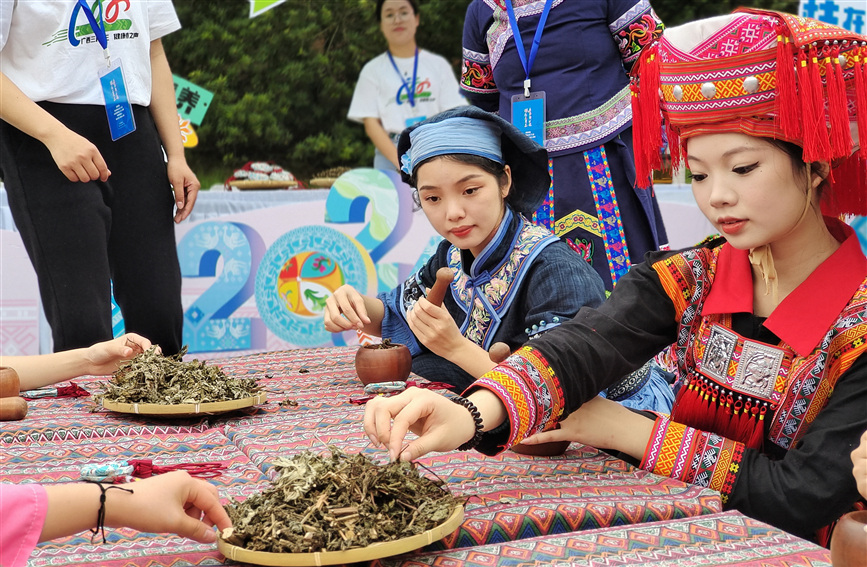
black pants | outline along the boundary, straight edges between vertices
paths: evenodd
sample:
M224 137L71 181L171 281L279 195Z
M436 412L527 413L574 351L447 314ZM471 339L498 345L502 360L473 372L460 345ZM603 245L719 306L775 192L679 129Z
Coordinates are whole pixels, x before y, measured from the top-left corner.
M148 108L133 107L137 130L115 142L111 140L104 106L39 103L47 111L98 147L112 174L106 182L70 182L58 168L44 144L0 120L0 172L7 190L12 215L37 275L43 307L52 330L55 351L83 347L112 338L110 286L113 281L115 298L123 314L126 331L139 333L162 347L164 354L173 354L181 348L183 317L180 293L181 281L172 217L174 202L159 137Z

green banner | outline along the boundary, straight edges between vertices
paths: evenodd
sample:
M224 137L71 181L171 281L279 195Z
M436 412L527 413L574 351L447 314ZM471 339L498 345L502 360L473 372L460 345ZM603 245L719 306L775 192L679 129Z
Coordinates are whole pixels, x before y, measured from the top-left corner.
M190 82L174 74L173 76L178 114L183 118L188 120L193 124L197 126L201 124L205 114L210 105L214 95L209 91Z
M284 2L286 0L250 0L250 18L253 18L270 9Z

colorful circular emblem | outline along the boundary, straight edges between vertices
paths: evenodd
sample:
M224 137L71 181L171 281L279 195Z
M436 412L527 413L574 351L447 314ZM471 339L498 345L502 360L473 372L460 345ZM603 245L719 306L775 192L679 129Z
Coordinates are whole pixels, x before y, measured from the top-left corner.
M376 289L376 271L370 256L356 240L332 228L321 226L304 226L292 230L275 241L264 255L256 277L255 294L258 311L266 325L275 335L288 342L303 347L318 346L332 342L332 336L323 326L323 314L326 300L340 285L349 284L364 294Z
M293 256L283 267L278 278L278 288L280 296L285 300L285 306L290 312L305 316L320 316L324 313L326 299L339 287L345 283L342 271L335 261L324 253L310 251Z

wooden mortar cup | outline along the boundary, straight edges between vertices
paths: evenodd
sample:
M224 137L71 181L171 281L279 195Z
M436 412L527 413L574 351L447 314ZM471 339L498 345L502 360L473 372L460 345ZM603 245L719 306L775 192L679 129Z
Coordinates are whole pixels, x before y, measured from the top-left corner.
M867 567L867 517L867 510L860 510L847 513L841 517L834 529L830 545L832 567Z

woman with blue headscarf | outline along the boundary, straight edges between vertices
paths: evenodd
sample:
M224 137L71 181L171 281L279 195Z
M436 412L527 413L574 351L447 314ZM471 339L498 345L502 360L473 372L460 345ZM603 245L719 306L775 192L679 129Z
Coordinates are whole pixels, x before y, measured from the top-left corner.
M546 151L502 118L473 107L460 107L442 113L403 131L398 144L403 178L414 189L417 202L437 232L445 238L429 261L415 274L392 291L373 297L364 296L350 286L341 286L327 302L324 324L329 331L338 332L355 328L407 345L413 354L413 373L462 389L494 365L486 351L498 341L514 350L528 340L573 317L582 306L597 306L604 300L604 285L591 266L550 231L529 222L526 216L539 206L550 185ZM433 304L426 297L442 267L450 267L454 274L441 307Z

